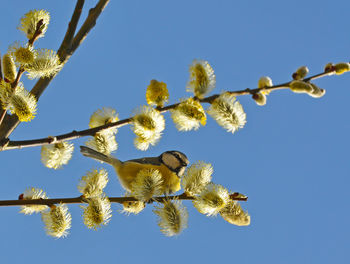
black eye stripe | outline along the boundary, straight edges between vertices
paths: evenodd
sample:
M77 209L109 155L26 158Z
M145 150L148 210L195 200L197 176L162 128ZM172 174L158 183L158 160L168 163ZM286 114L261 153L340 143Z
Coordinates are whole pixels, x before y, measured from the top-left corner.
M185 164L186 166L186 163L182 158L177 152L175 152L173 153L175 157L176 157L180 164L184 166Z

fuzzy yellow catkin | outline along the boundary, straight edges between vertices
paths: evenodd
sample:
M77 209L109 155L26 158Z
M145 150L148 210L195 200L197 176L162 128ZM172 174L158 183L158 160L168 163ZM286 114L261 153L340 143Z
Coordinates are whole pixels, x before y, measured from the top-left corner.
M266 104L267 99L265 94L261 93L256 93L252 95L252 97L257 104L257 105L262 106Z
M313 91L313 87L308 83L298 80L297 80L290 82L289 86L292 91L296 93L311 93Z
M2 59L2 65L4 78L8 80L8 81L12 83L16 78L17 72L15 63L13 57L9 54L4 54L3 58Z
M209 61L201 60L194 60L192 64L189 69L190 73L190 79L187 85L187 91L194 92L195 96L199 98L204 98L204 96L215 88L216 82L216 77L213 69L208 62Z
M151 79L150 84L147 88L146 93L146 99L148 104L151 105L155 105L159 107L161 107L167 102L169 98L169 94L166 83L162 82L158 82L157 80L152 80Z
M99 170L94 169L92 170L87 172L86 175L82 176L78 186L78 190L87 198L99 196L103 193L103 190L106 186L109 180L107 171L105 169L101 169Z
M218 184L210 183L206 185L206 186L199 195L194 198L196 199L192 201L194 206L199 212L208 216L213 216L220 212L227 204L229 202L230 198L227 189L220 185Z
M1 95L5 100L3 103L5 104L6 108L8 108L12 114L16 114L20 122L26 122L30 121L34 118L36 114L37 102L35 97L29 92L24 88L22 83L18 83L18 84L15 90L12 89L12 93L8 94L8 96Z
M211 180L212 178L213 168L211 164L202 162L203 161L198 161L190 166L186 171L184 176L182 178L181 184L186 194L188 194L192 196L196 195L202 192L202 191Z
M46 194L42 189L31 187L27 188L26 189L19 199L27 200L38 199L48 199L47 195ZM35 213L37 213L45 210L46 208L47 210L47 205L25 205L21 207L21 209L20 213L23 213L29 215Z
M300 66L292 76L294 80L300 80L304 79L309 72L309 69L305 66L301 66L301 68Z
M179 200L172 201L168 200L170 201L165 201L162 205L156 206L154 212L158 217L158 224L160 228L162 233L167 236L174 236L180 234L187 226L188 213L186 208L182 204Z
M242 209L239 203L235 201L230 200L224 209L220 211L220 215L224 218L223 219L231 224L239 226L246 226L250 225L250 215Z
M68 234L68 230L70 229L71 225L71 214L69 213L67 205L62 203L60 204L51 206L50 210L45 211L41 213L42 221L43 221L45 225L46 233L51 236L58 238L67 236Z
M143 106L136 111L136 115L132 119L132 124L131 128L136 135L134 142L135 147L143 151L148 149L149 145L155 145L159 140L165 127L165 120L161 113L155 109L149 106Z
M41 25L39 29L41 33L36 37L43 37L47 29L50 19L50 13L45 10L31 10L23 16L20 21L20 25L19 25L18 29L22 31L27 37L29 39L33 38L34 35L36 31L39 21L41 21Z
M72 154L74 150L74 145L66 141L62 142L61 142L50 145L43 145L41 149L41 160L44 165L49 168L56 169L60 168L64 165L68 163L72 156Z
M145 207L145 203L140 201L127 201L122 203L123 207L123 208L122 212L128 215L132 213L133 214L137 214L141 212Z
M171 110L171 117L173 120L177 129L180 131L188 131L193 129L196 130L200 127L200 124L204 126L206 123L206 115L204 110L202 106L199 101L192 99L194 98L188 98L190 99L183 100L175 109Z
M311 83L309 84L313 87L313 91L309 93L308 94L313 97L315 98L319 98L325 95L326 91L325 89L322 89L315 85L316 84Z
M84 210L83 213L83 219L84 223L89 229L93 229L96 230L103 225L105 225L109 222L112 215L111 206L111 204L109 200L105 195L101 195L101 196L94 197L90 199L89 198L89 202L87 206L82 206L80 207Z
M143 169L138 172L138 173L135 179L132 183L132 195L139 200L145 202L149 200L154 196L161 195L163 192L162 184L163 184L162 176L159 170L155 169Z
M50 77L56 74L62 69L63 65L64 64L61 64L59 56L57 55L56 51L45 49L39 49L41 50L36 50L36 56L35 60L31 63L24 66L24 68L27 72L28 79L32 79L44 77Z
M341 62L343 63L338 63L334 65L334 69L336 74L339 75L340 75L346 72L350 71L350 64L348 63L347 63Z
M216 122L225 129L229 132L233 133L242 128L243 128L246 123L246 114L240 102L236 101L235 97L229 93L225 92L216 98L207 111L208 114L213 117Z
M17 64L17 66L22 65L24 65L32 63L34 61L36 54L32 46L26 45L22 45L18 42L16 42L10 46L8 51L15 60L15 61Z

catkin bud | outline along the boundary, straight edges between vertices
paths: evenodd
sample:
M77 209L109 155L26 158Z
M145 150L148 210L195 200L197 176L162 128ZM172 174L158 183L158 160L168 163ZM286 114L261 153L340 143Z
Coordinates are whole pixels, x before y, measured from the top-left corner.
M273 84L271 78L267 76L263 76L265 77L261 77L258 82L258 88L264 88L273 86Z
M336 74L339 75L340 75L346 72L350 71L350 64L348 63L338 63L334 65L334 69Z
M151 80L150 85L147 87L146 96L147 103L150 105L155 105L159 107L161 107L168 101L169 95L169 94L166 83L162 82L158 82L157 80Z
M258 105L262 106L266 104L267 98L265 94L261 93L256 93L252 95L252 97Z
M294 80L300 80L304 79L309 72L309 69L305 66L301 66L301 68L300 66L292 76Z
M16 78L17 72L15 63L13 57L9 54L5 54L3 57L2 65L3 69L3 74L5 79L12 83Z
M258 87L259 89L264 88L272 87L273 85L271 78L267 76L264 76L260 78L258 82ZM268 95L271 91L272 90L261 90L261 93Z
M145 207L145 203L140 201L127 201L122 203L123 207L123 208L122 212L128 215L132 213L133 214L137 214L141 212Z
M322 89L315 85L316 84L310 83L313 88L313 91L311 93L307 93L311 96L315 98L319 98L325 95L326 92L325 89Z
M308 83L298 80L297 80L290 82L289 86L292 91L296 93L311 93L313 91L313 87Z
M334 70L334 66L333 63L327 63L324 68L324 72L329 72Z

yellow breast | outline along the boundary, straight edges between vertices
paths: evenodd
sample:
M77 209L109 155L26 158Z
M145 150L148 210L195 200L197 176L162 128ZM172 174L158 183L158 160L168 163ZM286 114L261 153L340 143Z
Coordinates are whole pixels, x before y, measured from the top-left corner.
M163 190L164 193L172 193L177 191L181 189L180 184L180 180L178 176L173 172L168 169L165 165L161 164L160 166L149 164L143 164L132 162L126 162L119 166L116 171L119 177L120 182L124 189L131 192L131 185L139 171L143 169L158 169L162 175L164 189Z

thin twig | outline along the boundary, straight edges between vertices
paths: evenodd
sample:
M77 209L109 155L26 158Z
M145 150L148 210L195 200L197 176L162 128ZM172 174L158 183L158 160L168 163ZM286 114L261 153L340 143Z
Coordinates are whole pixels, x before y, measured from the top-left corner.
M86 0L78 0L75 7L71 20L68 25L68 28L64 38L62 42L62 44L58 52L59 57L63 59L64 54L62 54L64 50L66 54L70 47L71 49L73 38L74 40L74 35L76 31L77 25L79 21L82 11L85 1Z
M12 83L11 84L12 89L16 89L17 86L22 76L25 71L23 67L22 66L19 68L19 72L18 70L17 75L15 81Z
M89 10L89 13L87 18L74 38L71 45L68 56L71 56L74 52L81 44L85 39L90 31L96 24L97 19L103 11L109 2L109 0L100 0L96 5L95 7Z
M89 200L81 196L73 198L64 198L44 199L40 199L26 200L22 199L16 200L0 200L0 206L13 206L34 205L46 205L50 206L50 205L62 203L67 204L78 204L85 203ZM187 195L184 193L180 195L168 196L153 197L151 201L160 202L164 202L168 200L194 200L195 197ZM109 197L109 201L112 203L120 203L132 201L139 201L133 197ZM237 201L246 201L249 199L246 196L242 197L242 195L237 192L230 194L230 199Z
M42 33L41 27L43 26L43 22L44 22L42 18L41 20L39 20L36 26L36 29L32 37L28 42L29 47L30 46L33 46L34 42L39 38Z
M114 127L118 128L124 126L128 124L132 121L132 117L126 119L120 120L116 122L89 129L78 131L74 131L67 133L55 136L55 141L52 141L52 136L47 137L38 139L17 141L9 141L6 147L0 145L0 151L6 150L17 149L28 147L32 147L45 145L49 144L58 143L67 140L71 140L86 136L94 136L98 132L104 129ZM283 89L289 89L288 84L289 86L290 82L280 84L270 87L266 88L262 88L248 89L236 91L227 92L235 96L239 96L253 94L257 93L262 90L271 91ZM320 73L304 79L304 81L309 81L333 74L335 72L327 72L325 73ZM220 94L216 94L202 99L201 98L200 102L205 103L212 103ZM170 105L160 108L155 108L162 113L168 111L175 108L179 103L174 104Z
M64 39L62 42L58 51L59 57L62 64L65 64L83 41L86 37L86 36L96 23L96 21L106 5L108 4L109 0L101 0L97 3L95 7L91 9L88 16L83 24L81 28L72 41L72 32L75 32L77 24L79 20L82 8L83 8L84 2L83 0L78 0L76 5ZM7 114L3 123L0 127L0 139L8 138L14 130L20 123L16 115L11 115ZM49 84L56 75L54 75L48 78L40 78L34 86L30 93L36 97L38 101L41 95ZM68 43L72 43L71 47L67 46Z

